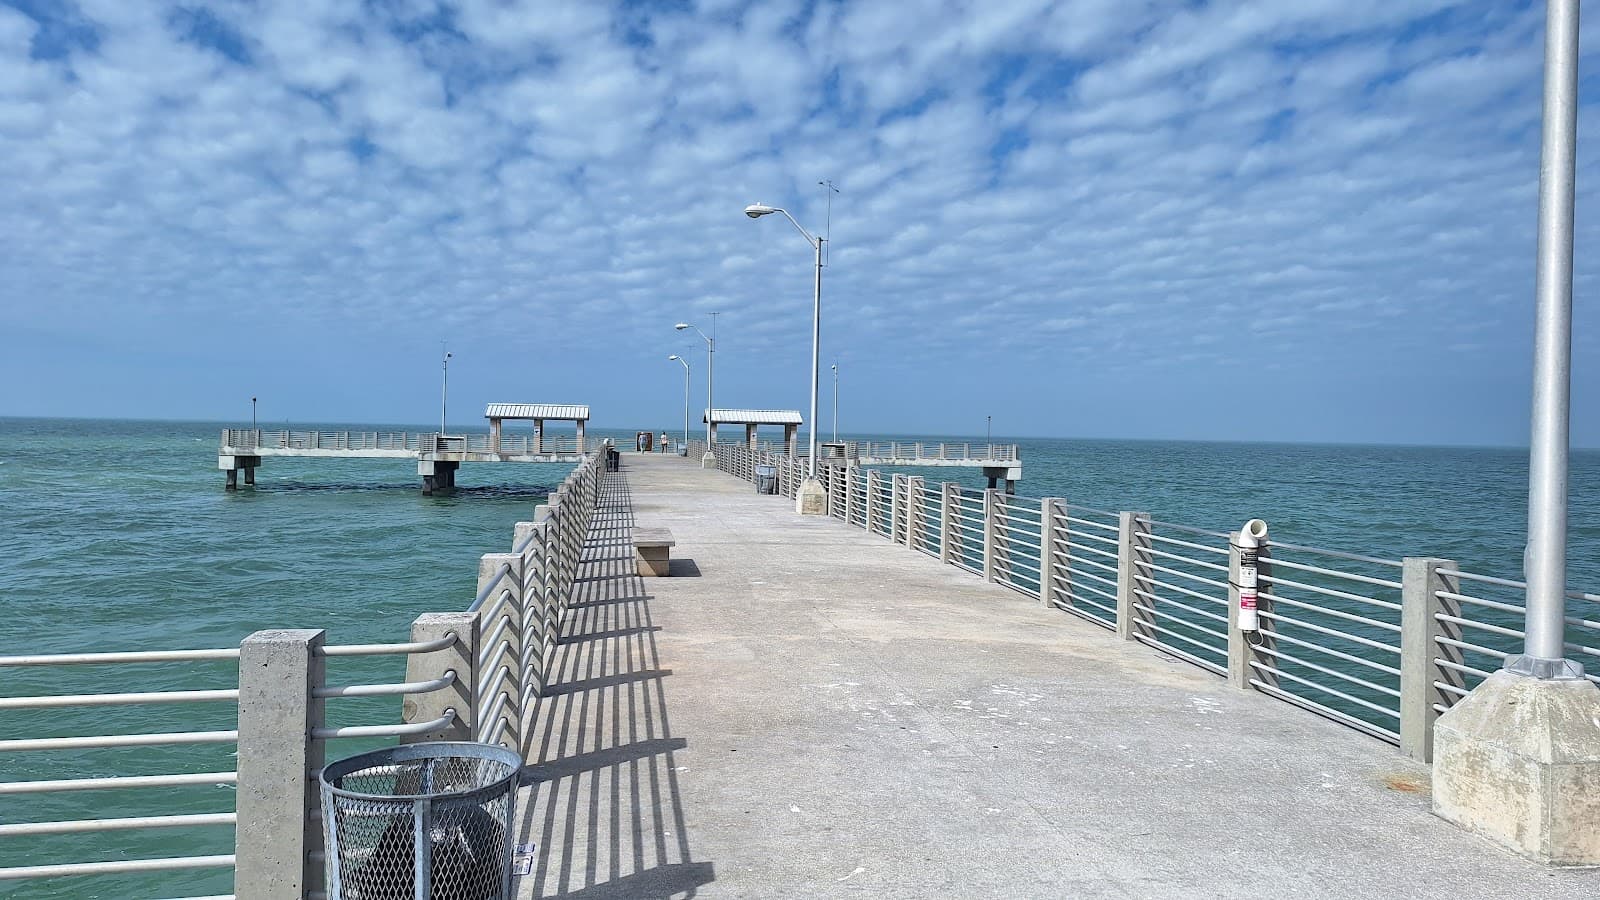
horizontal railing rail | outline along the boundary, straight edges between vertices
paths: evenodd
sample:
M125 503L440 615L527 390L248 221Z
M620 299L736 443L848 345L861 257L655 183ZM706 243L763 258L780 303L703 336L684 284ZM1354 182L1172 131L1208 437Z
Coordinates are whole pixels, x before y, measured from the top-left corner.
M339 452L386 451L410 453L498 453L504 455L571 455L590 452L602 445L601 439L587 438L581 441L575 436L495 435L491 433L444 435L435 433L275 430L224 429L220 438L223 451L244 452L255 450L294 450Z

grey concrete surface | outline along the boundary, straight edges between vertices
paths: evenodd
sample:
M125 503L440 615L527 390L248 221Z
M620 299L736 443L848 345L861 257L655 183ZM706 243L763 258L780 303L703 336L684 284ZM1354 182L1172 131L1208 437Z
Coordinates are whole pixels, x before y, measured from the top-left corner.
M529 776L519 842L533 844L518 896L591 898L1066 897L1594 897L1600 873L1545 870L1430 815L1427 769L1380 742L1219 678L831 518L798 517L786 497L756 495L751 485L676 458L630 454L608 483L553 676L529 733ZM633 524L669 527L677 540L672 578L637 578L628 533Z

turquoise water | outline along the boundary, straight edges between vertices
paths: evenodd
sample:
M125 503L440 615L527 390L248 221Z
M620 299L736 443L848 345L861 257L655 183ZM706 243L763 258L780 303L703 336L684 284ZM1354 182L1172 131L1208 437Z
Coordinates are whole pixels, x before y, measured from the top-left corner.
M1018 439L1024 474L1016 493L1031 497L1058 497L1094 508L1145 511L1158 520L1220 531L1235 530L1252 517L1266 520L1276 540L1388 558L1431 556L1455 559L1468 571L1519 579L1526 529L1527 451L1508 448L1411 447L1085 440ZM1570 484L1569 580L1575 589L1600 590L1600 450L1580 450L1572 454ZM892 470L981 489L986 483L977 469L896 468Z
M226 424L0 419L0 509L5 525L0 580L7 613L0 621L0 654L233 646L247 633L265 627L329 627L331 643L402 640L418 612L463 609L472 599L478 555L510 548L511 530L568 471L565 466L463 466L456 496L424 498L411 461L266 459L254 490L226 493L214 460L218 433ZM1251 517L1265 518L1278 540L1387 556L1452 556L1473 572L1518 577L1524 528L1526 453L1518 450L1050 440L1019 440L1026 473L1018 494L1056 497L1107 510L1140 509L1164 521L1227 531ZM0 865L232 852L228 828L0 840ZM0 780L231 769L231 745L0 755ZM232 728L232 706L0 713L5 738ZM9 822L232 809L230 787L7 799L0 820ZM124 667L114 682L95 670L7 672L7 695L232 686L232 664ZM129 879L99 878L0 886L3 897L154 897L228 892L227 875L202 872ZM1573 457L1571 550L1573 586L1600 589L1600 452L1579 452ZM379 699L340 705L337 725L392 722L399 702ZM398 680L400 662L342 660L330 681ZM928 469L918 474L981 488L976 470ZM630 447L631 429L608 433Z

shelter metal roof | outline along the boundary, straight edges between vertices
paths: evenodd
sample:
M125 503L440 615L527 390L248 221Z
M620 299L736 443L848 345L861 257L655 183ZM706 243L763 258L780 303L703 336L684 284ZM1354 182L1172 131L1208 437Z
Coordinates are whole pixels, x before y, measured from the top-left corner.
M590 417L590 408L586 405L560 404L489 403L484 417L494 419L540 419L562 421L587 421Z
M795 425L802 424L802 416L798 410L740 409L718 408L711 412L715 413L714 424ZM707 415L703 415L702 422L707 421Z

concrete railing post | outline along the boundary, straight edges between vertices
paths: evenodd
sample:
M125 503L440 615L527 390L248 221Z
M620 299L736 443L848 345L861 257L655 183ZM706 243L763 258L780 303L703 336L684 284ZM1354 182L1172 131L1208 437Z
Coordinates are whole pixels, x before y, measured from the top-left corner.
M844 500L845 520L847 524L854 524L855 505L853 485L856 480L857 469L853 466L848 465L843 469L844 475Z
M1461 653L1459 648L1440 643L1439 638L1460 640L1460 626L1439 620L1440 614L1459 617L1459 602L1440 596L1440 592L1460 593L1458 579L1440 574L1441 569L1455 571L1458 563L1448 559L1407 557L1403 560L1401 628L1400 723L1401 752L1418 761L1431 763L1434 724L1439 715L1436 705L1448 707L1456 696L1437 687L1435 682L1463 687L1462 673L1438 664L1437 659L1460 665Z
M468 612L424 613L413 622L410 640L417 642L438 640L453 634L454 642L440 650L407 655L405 681L411 682L431 680L440 677L447 671L455 671L455 683L442 690L405 697L402 706L402 721L407 724L432 721L442 717L448 709L455 712L454 722L443 729L405 738L404 743L428 741L469 741L473 739L475 700L474 692L478 675L479 634L476 614Z
M504 736L512 739L510 746L520 745L522 681L521 660L523 612L523 556L515 553L494 553L481 556L478 575L478 594L488 589L489 594L479 608L479 633L484 643L478 656L479 669L475 686L476 714L474 718L475 740L497 743ZM510 570L503 577L499 574L504 567ZM498 722L506 723L503 732Z
M998 512L1003 501L1001 493L992 487L984 491L983 516L983 563L982 570L984 579L988 582L995 582L998 544Z
M925 481L923 476L912 476L907 479L908 495L907 546L913 549L920 549L925 546L927 511L926 506Z
M892 543L908 543L909 529L907 525L907 488L906 475L896 472L891 479L891 520L890 535Z
M1133 640L1142 635L1150 636L1148 617L1141 612L1143 605L1137 591L1149 591L1148 573L1137 564L1150 562L1151 535L1151 519L1145 512L1120 512L1119 517L1117 580L1117 634L1125 640Z
M1239 545L1240 535L1236 531L1229 538L1228 636L1228 677L1231 685L1242 690L1254 690L1253 679L1275 688L1278 683L1276 657L1270 652L1276 648L1275 625L1271 618L1273 598L1269 582L1271 576L1270 547L1265 537L1260 539L1257 551L1257 575L1258 593L1256 599L1258 628L1254 635L1239 628L1240 615L1243 553Z
M881 515L881 511L878 511L879 504L877 499L879 482L881 478L878 470L870 469L867 473L865 497L865 528L869 533L873 533L875 522L875 515Z
M955 557L953 542L955 511L959 496L959 487L952 482L942 482L941 487L942 500L939 529L940 539L940 562L946 564L951 564Z
M1057 523L1057 514L1065 515L1065 502L1058 498L1043 498L1041 502L1039 576L1039 599L1045 608L1053 608L1063 600L1057 590L1057 579L1054 565L1059 555L1064 566L1066 561L1064 547L1058 549L1058 539L1061 534L1062 525Z
M320 885L320 866L313 864L311 853L321 847L321 824L311 813L317 802L317 785L308 775L323 766L321 743L311 740L312 728L322 725L324 701L312 697L313 689L323 685L325 666L319 651L326 637L323 630L270 630L253 633L242 642L239 669L235 895L240 900L299 900Z

